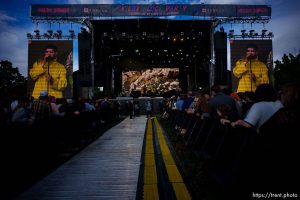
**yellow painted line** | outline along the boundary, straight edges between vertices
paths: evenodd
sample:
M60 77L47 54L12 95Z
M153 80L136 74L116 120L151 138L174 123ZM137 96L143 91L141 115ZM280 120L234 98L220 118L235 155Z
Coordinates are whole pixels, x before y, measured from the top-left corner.
M154 122L156 126L156 130L160 147L164 162L170 183L171 183L177 199L180 200L191 200L191 197L186 187L182 177L176 165L172 155L164 137L161 126L159 124L156 117L155 116L154 121Z
M153 145L151 146L147 145L147 141L146 143L145 153L148 154L152 154L150 153L154 154L154 149Z
M159 196L157 182L158 184L156 167L155 161L155 158L153 142L153 138L152 123L150 118L148 118L147 125L145 147L145 157L144 178L143 195L143 199L146 200L159 200Z
M145 166L155 166L155 158L154 154L145 154Z
M191 198L190 194L189 194L187 189L184 183L172 183L173 188L175 192L176 198L179 200L190 200Z
M173 158L171 154L164 154L164 155L163 159L166 165L175 165L175 163Z
M157 175L156 168L155 166L145 166L144 175L144 185L151 184L156 184L158 183L157 179Z
M182 177L176 165L166 165L167 173L168 173L169 181L172 183L182 183L183 181Z
M150 185L144 185L144 189L143 198L145 200L157 200L159 199L158 190L157 184L152 184Z

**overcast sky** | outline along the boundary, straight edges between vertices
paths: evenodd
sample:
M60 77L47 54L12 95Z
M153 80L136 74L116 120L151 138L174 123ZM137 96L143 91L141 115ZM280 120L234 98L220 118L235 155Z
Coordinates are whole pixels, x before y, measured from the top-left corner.
M58 24L51 24L51 28L49 24L36 24L31 22L30 15L30 4L46 4L55 3L59 4L76 3L93 3L98 4L102 3L109 4L114 3L145 4L157 3L170 4L174 3L187 4L197 4L201 3L212 4L247 4L252 5L257 4L270 5L272 9L272 17L270 23L264 25L266 29L274 33L273 44L273 50L274 60L281 60L283 54L297 54L300 49L300 0L251 0L203 0L163 1L139 0L137 1L105 0L39 0L1 0L0 9L0 60L8 60L12 62L14 67L19 67L20 72L27 77L28 53L28 48L26 34L29 33L33 33L33 30L38 29L42 30L41 32L51 29L55 30L59 29ZM69 30L71 25L69 24L60 25L61 30ZM74 71L78 69L77 56L75 52L74 63ZM237 25L233 24L232 27L237 32L242 28L241 25ZM259 24L254 27L257 31L261 31L263 28L263 24ZM72 27L76 32L80 32L80 26L72 25ZM245 24L243 28L250 30L251 28L249 24ZM74 40L74 46L77 47L77 40ZM230 27L225 27L226 32Z

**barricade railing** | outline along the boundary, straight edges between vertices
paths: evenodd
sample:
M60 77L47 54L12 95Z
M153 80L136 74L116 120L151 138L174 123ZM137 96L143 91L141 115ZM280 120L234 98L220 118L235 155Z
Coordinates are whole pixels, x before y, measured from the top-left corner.
M257 134L255 130L247 128L234 128L229 125L223 125L218 121L213 121L208 118L201 119L201 117L193 115L188 120L185 136L179 135L177 136L184 139L183 141L186 147L195 154L198 159L206 166L205 168L212 176L219 185L221 189L224 193L229 193L240 187L239 183L246 183L245 177L243 177L243 173L250 169L244 166L251 159L253 155L251 151L254 148L257 141ZM187 118L187 114L178 113L178 111L170 111L168 120L172 120L172 124L176 124L183 118Z

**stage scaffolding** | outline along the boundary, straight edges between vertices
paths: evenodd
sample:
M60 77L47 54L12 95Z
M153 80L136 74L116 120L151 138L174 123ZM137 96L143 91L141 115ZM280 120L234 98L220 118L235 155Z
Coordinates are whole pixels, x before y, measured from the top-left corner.
M181 19L200 20L208 20L212 21L211 30L211 54L209 72L209 84L211 87L214 83L215 70L214 35L216 27L223 24L255 24L259 23L266 24L271 20L271 7L267 5L235 5L201 4L79 4L75 5L67 4L37 4L31 6L31 18L33 23L57 23L61 24L66 23L75 23L86 27L91 35L91 54L90 56L92 79L90 91L94 91L95 83L94 48L94 28L91 22L95 20L135 19L149 18L172 19L177 17ZM264 38L272 39L274 33L264 34L235 34L232 32L226 36L230 39L259 38ZM41 35L38 38L33 35L27 34L28 39L42 39L47 35ZM58 39L56 34L56 37L50 38L46 39ZM73 35L71 39L75 39L77 37Z

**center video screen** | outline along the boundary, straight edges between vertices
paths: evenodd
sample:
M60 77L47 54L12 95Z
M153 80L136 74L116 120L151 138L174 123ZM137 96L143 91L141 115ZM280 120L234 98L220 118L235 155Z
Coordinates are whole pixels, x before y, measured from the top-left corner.
M152 69L124 71L122 73L122 88L124 92L129 93L134 92L132 91L137 91L141 92L141 94L151 93L162 94L167 92L171 90L174 90L179 87L179 68L152 68Z

